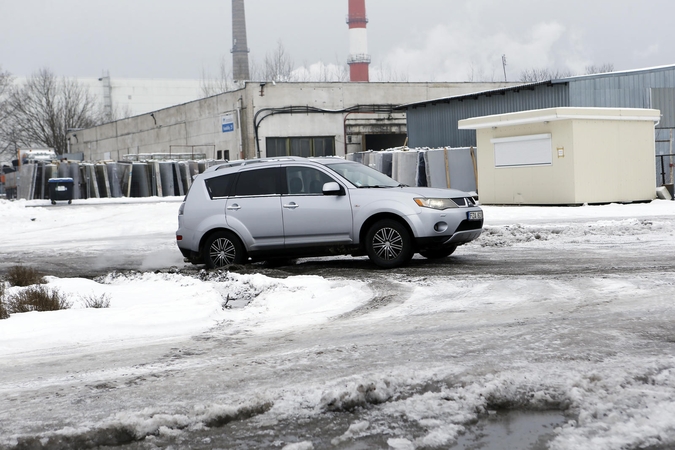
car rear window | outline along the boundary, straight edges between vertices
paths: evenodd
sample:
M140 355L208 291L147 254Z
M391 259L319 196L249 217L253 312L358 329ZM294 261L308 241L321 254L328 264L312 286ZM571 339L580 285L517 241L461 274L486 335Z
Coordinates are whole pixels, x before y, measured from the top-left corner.
M211 178L204 180L211 199L218 198L223 198L231 195L232 189L236 175L237 174L230 174Z

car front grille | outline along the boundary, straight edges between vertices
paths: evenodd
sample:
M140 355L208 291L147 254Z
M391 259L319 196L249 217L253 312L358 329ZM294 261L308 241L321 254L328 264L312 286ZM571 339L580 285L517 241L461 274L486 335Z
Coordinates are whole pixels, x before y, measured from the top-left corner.
M475 206L475 202L472 197L460 197L456 198L452 198L453 202L459 207L468 207Z

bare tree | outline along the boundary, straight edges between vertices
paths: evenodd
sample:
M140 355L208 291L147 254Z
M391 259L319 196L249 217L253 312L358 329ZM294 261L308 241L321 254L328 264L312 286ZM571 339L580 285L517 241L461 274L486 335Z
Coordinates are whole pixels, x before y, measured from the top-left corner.
M13 80L13 78L9 72L3 70L0 66L0 155L8 151L13 150L12 141L10 138L9 127L9 120L11 113L11 106L9 101Z
M204 97L207 97L218 94L236 89L239 85L233 80L233 73L227 58L223 56L220 62L219 72L216 76L212 76L203 70L200 82L200 86Z
M262 81L264 80L262 67L260 63L256 58L250 56L249 61L249 70L251 81Z
M569 77L574 75L571 71L566 69L564 70L559 69L543 68L538 69L534 68L532 69L527 69L521 72L520 79L519 81L524 82L535 82L552 80L564 78Z
M331 64L327 64L322 61L314 64L309 64L306 62L300 67L294 70L292 74L292 80L299 82L343 82L349 80L349 70L347 64L342 62L336 57L336 62Z
M559 69L542 68L540 69L528 69L521 72L520 81L525 82L534 82L552 80L570 77L576 75L572 71L567 69L563 70ZM593 74L613 72L615 67L610 63L605 63L599 66L593 65L585 66L585 74L588 75Z
M43 68L29 78L24 85L12 91L9 102L13 110L11 125L12 132L20 144L29 146L38 145L53 148L57 154L64 154L67 150L66 134L68 129L75 128L88 128L103 122L103 110L88 89L73 79L58 79L48 68Z
M496 82L496 74L494 68L492 70L490 74L488 74L482 65L475 62L476 61L471 61L469 65L469 69L467 77L469 82Z
M399 72L389 64L386 64L380 61L371 72L372 77L373 81L382 82L409 82L409 75L405 72Z
M277 47L275 50L265 56L263 75L264 80L269 81L294 81L293 73L294 65L293 61L289 54L286 51L281 40L279 40Z
M9 72L3 71L0 65L0 125L5 120L9 113L9 106L7 101L12 86L13 78Z
M598 66L594 65L586 66L585 68L586 74L594 74L614 72L614 65L611 63L605 63Z

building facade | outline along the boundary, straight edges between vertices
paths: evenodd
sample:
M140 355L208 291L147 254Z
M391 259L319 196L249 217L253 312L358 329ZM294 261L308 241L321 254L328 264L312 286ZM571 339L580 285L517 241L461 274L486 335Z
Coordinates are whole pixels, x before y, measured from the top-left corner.
M508 83L355 83L341 82L319 83L297 83L247 82L243 88L202 99L111 122L88 129L71 131L67 134L71 153L83 153L85 161L142 159L150 155L163 155L167 158L234 160L259 157L289 155L306 156L339 155L372 149L377 150L407 144L407 131L405 113L394 108L400 104L506 87Z

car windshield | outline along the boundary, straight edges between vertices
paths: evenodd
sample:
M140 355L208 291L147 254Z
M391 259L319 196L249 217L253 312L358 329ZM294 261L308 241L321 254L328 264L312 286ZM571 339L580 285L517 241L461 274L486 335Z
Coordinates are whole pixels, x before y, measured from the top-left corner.
M396 181L380 172L362 164L354 163L336 163L327 166L359 188L379 188L398 187L402 185Z

